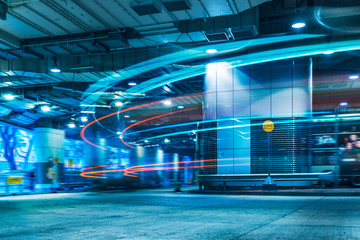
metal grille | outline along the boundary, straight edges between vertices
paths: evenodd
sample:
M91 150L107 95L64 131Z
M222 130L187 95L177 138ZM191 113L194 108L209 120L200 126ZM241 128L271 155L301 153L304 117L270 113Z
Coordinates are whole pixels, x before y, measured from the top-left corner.
M212 123L206 123L200 124L199 129L204 130L205 130L206 131L200 131L199 133L200 145L200 154L204 157L202 158L206 160L209 159L217 159L217 130L206 130L204 129L216 129L218 123L214 122L210 122ZM213 161L208 161L204 162L203 166L215 166L213 167L204 167L203 172L203 174L216 174L217 172L217 161L215 160Z
M309 122L305 121L302 119L273 119L274 125L274 129L270 134L270 169L271 173L306 173L310 172L311 164L310 141L311 141L310 133ZM265 120L252 120L251 125L251 173L255 174L258 173L268 173L268 140L267 135L268 133L263 130L262 125Z

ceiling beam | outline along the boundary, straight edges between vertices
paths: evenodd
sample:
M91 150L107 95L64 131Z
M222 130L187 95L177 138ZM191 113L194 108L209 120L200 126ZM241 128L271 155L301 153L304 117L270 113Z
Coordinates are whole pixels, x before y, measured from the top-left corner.
M68 34L71 34L71 32L69 31L61 25L55 22L55 21L43 14L39 11L33 8L28 5L24 5L24 7L38 15L55 26Z
M57 1L40 0L41 2L71 22L77 26L81 29L87 32L91 32L95 30L94 29L88 25L82 22L78 17L67 11L60 5L57 3L56 3Z
M16 37L3 30L0 29L0 43L5 45L11 48L20 48L21 46L21 40Z
M22 22L26 24L40 32L45 34L46 35L53 37L55 36L55 35L46 29L44 28L32 21L13 11L9 11L8 14L16 18Z

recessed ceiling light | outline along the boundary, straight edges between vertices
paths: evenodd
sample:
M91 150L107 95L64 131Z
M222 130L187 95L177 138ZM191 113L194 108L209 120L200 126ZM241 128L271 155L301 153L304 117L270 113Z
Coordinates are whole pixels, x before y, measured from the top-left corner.
M323 54L330 55L328 54L332 54L335 52L332 50L326 50L328 51L324 51Z
M130 116L128 115L124 115L125 118L130 118Z
M359 76L357 75L352 75L348 77L350 78L348 79L354 80L359 78Z
M116 134L119 135L122 133L119 131L117 131Z
M95 114L95 111L91 111L83 110L85 111L81 111L81 113L94 114Z
M183 107L185 106L180 105L176 108L181 109L185 108Z
M135 82L129 82L128 85L131 86L136 86L138 84Z
M349 104L346 102L342 102L341 101L340 106L347 106Z
M75 123L69 123L68 126L70 128L75 128L76 127Z
M79 119L83 122L87 122L88 121L88 117L84 116L83 116Z
M4 82L4 84L11 85L14 83L8 81L6 82Z
M163 101L164 105L169 106L173 103L169 100L165 100Z
M15 99L15 96L11 94L4 94L3 97L4 99L9 101Z
M51 109L48 105L45 105L41 106L41 111L43 112L47 112L51 111Z
M117 101L113 104L117 107L122 107L124 105L123 102L119 101Z
M211 54L217 53L217 50L215 49L208 49L207 48L206 53Z
M169 139L165 138L164 141L165 143L169 143L171 141Z
M293 24L292 23L292 28L297 29L305 27L307 25L303 22L297 22Z

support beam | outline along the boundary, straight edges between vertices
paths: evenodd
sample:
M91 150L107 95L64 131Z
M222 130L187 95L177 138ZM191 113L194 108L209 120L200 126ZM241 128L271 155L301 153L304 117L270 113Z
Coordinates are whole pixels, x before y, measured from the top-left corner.
M5 45L11 48L19 48L21 47L21 43L19 39L3 30L0 29L0 43Z
M9 11L8 14L16 18L24 23L37 30L49 36L54 37L55 35L46 29L42 27L34 22L30 20L25 18L21 15L13 11Z
M44 60L44 56L43 55L36 52L28 48L24 48L24 53L29 54L39 59Z

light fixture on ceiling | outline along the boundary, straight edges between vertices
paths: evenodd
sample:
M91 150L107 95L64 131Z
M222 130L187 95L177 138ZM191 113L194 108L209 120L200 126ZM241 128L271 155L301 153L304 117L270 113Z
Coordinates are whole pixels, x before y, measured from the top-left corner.
M217 53L217 50L215 49L208 49L207 48L206 53L211 54Z
M338 105L343 106L347 106L349 104L346 102L342 102Z
M86 116L81 116L80 118L81 122L88 122L88 117Z
M47 112L51 111L51 109L49 105L44 105L40 107L41 111L43 112Z
M359 78L359 76L357 75L351 75L350 74L349 79L354 80Z
M171 141L167 138L165 138L164 141L165 143L169 143Z
M8 94L4 94L3 97L5 100L10 101L15 99L15 96L13 94L7 93Z
M119 131L117 131L116 134L119 135L122 133Z
M2 82L7 85L12 85L13 83L9 81L5 82Z
M180 105L176 108L180 109L184 109L184 106Z
M82 111L81 112L81 113L90 114L94 114L97 112L93 111L84 110Z
M303 21L295 21L297 22L293 22L292 27L292 28L296 29L300 29L305 27L306 25L307 24Z
M117 101L114 103L115 107L122 107L124 105L123 102L119 101Z
M169 106L173 103L169 100L165 100L163 101L164 105Z
M124 118L130 118L130 116L128 115L124 115Z
M57 58L56 57L52 58L54 59L54 63L50 69L51 72L57 73L61 72L61 70L59 66L57 64Z
M296 17L293 20L291 24L291 27L296 30L299 30L305 27L306 25L305 19L301 12L297 12L299 13L296 13Z
M131 86L136 86L138 84L135 82L128 82L128 85Z
M327 50L322 53L326 55L332 54L335 52L332 50Z
M74 123L70 123L69 122L68 127L72 129L76 127L76 124Z

